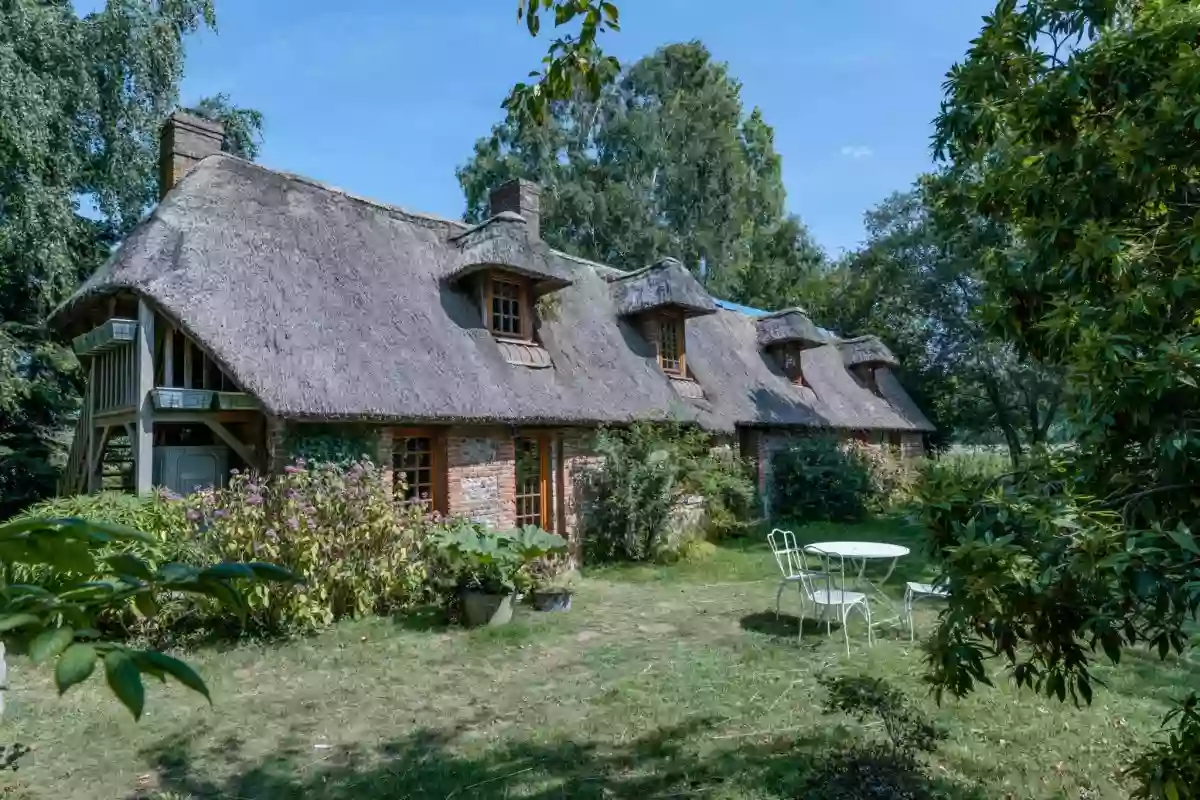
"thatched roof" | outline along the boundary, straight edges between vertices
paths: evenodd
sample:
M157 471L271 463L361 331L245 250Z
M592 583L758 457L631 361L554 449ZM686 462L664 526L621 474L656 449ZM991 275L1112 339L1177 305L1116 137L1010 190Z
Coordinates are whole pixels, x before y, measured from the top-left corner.
M476 226L452 237L451 241L460 249L461 266L450 275L450 282L455 282L483 270L499 267L533 280L535 293L542 294L566 287L572 282L568 272L560 267L547 245L529 235L526 220L515 212L502 212Z
M267 412L294 419L355 419L403 422L442 421L585 424L671 417L730 431L738 424L928 429L928 421L908 403L886 401L859 386L847 371L836 345L818 346L803 353L804 373L813 390L796 388L760 350L755 319L723 308L687 321L687 364L704 396L687 398L657 366L654 350L621 311L608 278L627 283L621 271L549 250L537 241L522 240L517 222L502 216L478 228L367 201L310 181L221 155L206 158L178 184L111 257L50 320L69 334L85 326L84 313L110 293L133 290L208 348L237 384L260 400ZM485 328L477 299L453 281L474 265L494 265L571 284L545 297L536 334L551 364L505 351Z
M875 366L884 366L895 367L899 364L891 352L876 336L868 335L840 341L839 346L842 352L845 365L849 367L865 364Z
M656 263L634 272L615 275L610 278L612 285L612 295L619 315L630 316L662 309L678 309L687 317L714 313L717 307L711 296L689 271L676 259L666 258Z
M798 344L802 349L830 343L831 339L820 331L802 308L789 308L758 318L757 324L759 345L764 348L784 344Z

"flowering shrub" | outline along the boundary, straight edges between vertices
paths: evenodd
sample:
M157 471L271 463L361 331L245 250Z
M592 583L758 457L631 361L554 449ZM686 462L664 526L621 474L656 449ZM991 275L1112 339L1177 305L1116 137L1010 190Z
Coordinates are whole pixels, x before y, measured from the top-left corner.
M854 460L864 465L868 474L870 489L866 504L874 511L885 511L901 505L911 499L918 472L902 460L894 449L865 443L855 439L849 439L841 442L840 449Z
M304 580L301 586L257 585L247 592L251 624L269 631L304 630L322 626L342 617L392 612L420 599L427 573L421 547L427 531L439 521L425 515L420 508L403 506L389 497L380 469L368 460L354 461L344 467L329 462L313 464L299 458L281 474L269 477L234 472L227 488L199 492L184 499L185 517L193 535L228 560L267 561L284 567Z

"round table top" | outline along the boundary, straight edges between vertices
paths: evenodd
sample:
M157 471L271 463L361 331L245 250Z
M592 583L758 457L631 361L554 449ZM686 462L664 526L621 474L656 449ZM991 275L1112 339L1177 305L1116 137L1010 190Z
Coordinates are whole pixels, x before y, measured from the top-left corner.
M815 553L827 553L848 558L871 559L888 559L897 558L908 555L911 551L906 547L892 544L864 541L828 541L809 544L804 548L806 552Z

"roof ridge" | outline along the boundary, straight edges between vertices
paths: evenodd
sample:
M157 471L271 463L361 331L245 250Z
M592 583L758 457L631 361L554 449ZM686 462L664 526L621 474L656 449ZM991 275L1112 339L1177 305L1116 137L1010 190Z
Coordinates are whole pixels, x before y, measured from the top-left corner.
M361 195L301 174L269 167L225 152L208 155L197 164L210 160L225 160L240 164L343 197L356 202L413 220L421 220L454 226L465 231L473 227L470 223L452 219L425 212L417 212L395 205Z

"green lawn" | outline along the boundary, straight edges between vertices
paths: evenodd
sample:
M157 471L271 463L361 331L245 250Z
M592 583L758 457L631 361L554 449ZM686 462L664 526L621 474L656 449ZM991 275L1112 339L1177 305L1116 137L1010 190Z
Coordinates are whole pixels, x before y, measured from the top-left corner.
M847 660L840 637L808 632L798 644L793 620L777 623L771 610L776 587L772 557L757 541L731 544L699 564L596 570L583 581L571 613L541 615L525 610L509 629L469 631L445 628L429 617L347 623L313 638L275 646L250 644L192 655L213 689L214 707L175 687L149 686L148 713L138 724L96 682L59 700L45 672L14 663L6 739L34 745L4 796L95 798L155 797L290 798L765 798L792 797L808 771L837 740L879 736L879 729L822 714L818 673L866 671L888 677L928 706L950 733L930 768L950 797L1113 798L1125 796L1116 771L1156 727L1169 698L1200 682L1200 664L1138 656L1103 674L1110 685L1083 711L1013 690L998 674L1000 688L936 708L921 685L921 651L893 633L868 650L862 628L852 628L853 657ZM906 541L908 532L894 523L804 528L803 539L858 538ZM905 563L893 583L921 572L916 555ZM785 609L795 608L795 595L785 595Z

